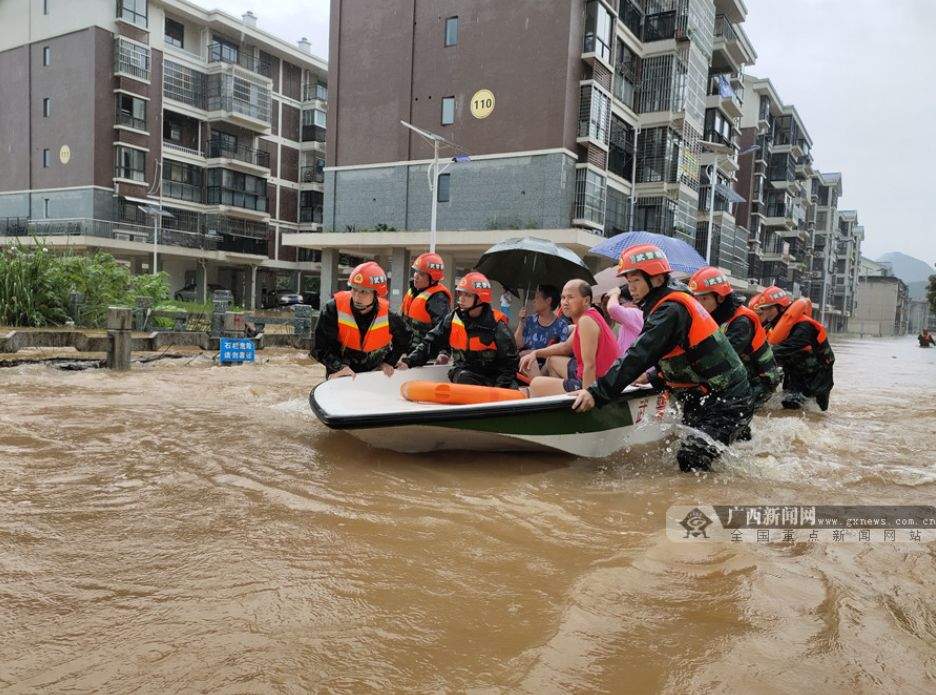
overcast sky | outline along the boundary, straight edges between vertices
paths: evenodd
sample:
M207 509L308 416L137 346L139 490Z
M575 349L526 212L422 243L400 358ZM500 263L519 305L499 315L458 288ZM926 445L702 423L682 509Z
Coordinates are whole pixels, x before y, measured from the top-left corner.
M769 77L785 102L796 105L813 140L816 165L823 171L842 171L844 187L843 208L856 208L867 232L863 255L875 258L888 251L902 251L932 264L936 261L936 245L933 241L933 216L936 211L936 145L933 137L936 115L936 58L933 45L936 34L936 0L745 0L749 13L744 26L758 55L758 63L747 71L761 77ZM218 7L239 17L247 9L255 11L261 28L293 41L307 35L314 53L327 59L329 0L197 0L206 7Z

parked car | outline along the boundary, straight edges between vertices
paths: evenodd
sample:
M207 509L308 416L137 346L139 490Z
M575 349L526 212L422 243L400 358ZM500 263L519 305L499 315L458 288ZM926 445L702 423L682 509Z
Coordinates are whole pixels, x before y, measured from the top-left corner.
M267 295L264 304L265 308L275 309L276 308L284 308L304 304L303 296L299 293L282 290L271 292Z
M199 289L197 283L193 282L186 285L179 290L175 292L173 296L175 301L190 302L196 302ZM213 292L217 290L227 290L227 288L214 283L208 283L207 288L208 295L206 299L210 301Z

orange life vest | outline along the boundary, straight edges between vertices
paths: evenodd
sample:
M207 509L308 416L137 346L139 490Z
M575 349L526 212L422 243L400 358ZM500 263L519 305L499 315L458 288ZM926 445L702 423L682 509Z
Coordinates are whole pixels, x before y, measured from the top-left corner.
M478 338L473 336L469 338L468 333L464 324L456 311L453 315L449 339L449 344L452 350L467 351L475 351L496 350L496 346L495 342L485 343ZM496 321L508 324L508 318L501 312L492 308L492 312Z
M427 301L434 295L441 292L447 296L450 306L452 299L450 291L443 285L437 283L414 295L412 286L407 292L402 304L402 312L403 316L408 318L415 322L425 324L432 324L433 320L426 308Z
M391 337L389 321L389 302L383 298L377 298L378 306L376 310L377 314L363 338L352 312L351 291L343 291L334 294L338 316L338 340L344 350L353 350L367 353L386 348L391 345Z
M689 312L691 320L688 339L690 349L695 347L718 331L718 325L708 312L701 305L695 298L683 292L674 291L664 296L653 308L653 312L663 303L667 301L675 301L683 305ZM678 345L661 359L669 359L682 355L686 352L682 347Z
M768 340L766 331L761 323L759 316L752 310L745 306L739 305L734 314L725 324L726 328L737 319L743 316L748 318L754 324L754 334L749 348L751 353L757 353L764 345Z
M784 342L795 325L804 322L810 323L817 329L818 335L817 341L821 344L827 341L826 329L822 324L811 317L812 307L811 301L807 298L799 298L789 306L768 334L768 339L771 345L778 345ZM806 350L812 350L811 345Z

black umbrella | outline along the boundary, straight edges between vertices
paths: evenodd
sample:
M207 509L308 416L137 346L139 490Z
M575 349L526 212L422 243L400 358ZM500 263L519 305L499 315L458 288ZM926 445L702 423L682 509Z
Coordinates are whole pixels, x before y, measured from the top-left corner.
M515 290L532 288L539 284L547 283L560 287L571 279L583 279L590 285L595 285L595 279L581 258L567 248L561 247L549 241L533 237L515 238L495 244L483 254L476 265L477 270L519 295Z

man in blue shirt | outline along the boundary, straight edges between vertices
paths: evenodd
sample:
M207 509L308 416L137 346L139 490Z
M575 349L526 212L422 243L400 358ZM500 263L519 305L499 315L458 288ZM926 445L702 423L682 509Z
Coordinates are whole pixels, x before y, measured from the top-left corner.
M520 320L514 336L522 357L528 352L561 342L568 338L571 324L565 317L557 317L555 313L560 301L560 291L556 286L545 284L538 286L533 297L533 315L527 315L526 307L521 308L519 315ZM541 376L541 363L538 369L535 364L527 377Z

